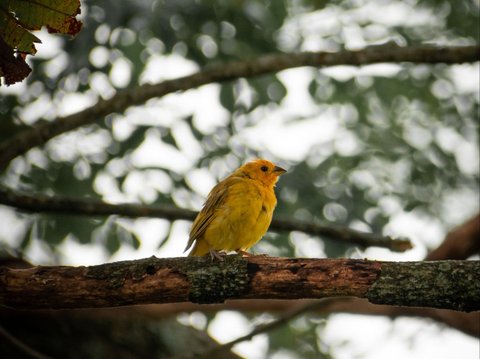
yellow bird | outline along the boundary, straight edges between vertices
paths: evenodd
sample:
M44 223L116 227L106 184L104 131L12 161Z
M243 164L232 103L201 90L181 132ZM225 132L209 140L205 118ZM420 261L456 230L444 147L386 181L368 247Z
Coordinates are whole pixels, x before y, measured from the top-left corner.
M193 245L189 256L202 256L207 254L220 259L219 251L234 251L245 254L247 250L260 240L267 230L271 222L273 212L277 202L274 192L274 188L279 176L287 171L264 159L258 159L243 165L226 178L217 184L211 191L204 206L194 221L190 233L185 252Z

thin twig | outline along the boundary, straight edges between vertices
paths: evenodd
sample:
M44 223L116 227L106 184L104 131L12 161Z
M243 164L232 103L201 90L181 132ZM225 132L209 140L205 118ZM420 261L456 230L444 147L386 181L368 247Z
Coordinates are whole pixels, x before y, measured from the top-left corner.
M387 248L396 252L404 252L413 248L413 243L406 237L396 238L389 236L384 236L374 233L361 232L350 228L331 225L320 225L316 223L286 218L273 218L270 228L274 230L287 231L299 231L313 235L324 236L333 240L348 243L352 243L361 247L371 247L373 246Z
M145 103L149 99L162 97L167 94L194 88L207 84L229 81L240 78L250 78L287 69L305 66L320 67L339 65L349 65L358 66L377 63L394 62L427 63L431 64L438 63L455 63L474 62L480 60L480 46L444 47L433 46L403 47L387 44L388 45L372 46L357 51L321 52L307 52L291 54L269 54L250 60L237 61L210 67L191 75L155 84L146 84L118 92L111 98L107 100L100 100L94 105L84 110L65 117L60 117L52 121L40 123L0 144L0 172L6 168L12 159L37 146L42 145L55 136L102 119L107 115L113 113L121 113L129 107Z
M52 197L39 194L32 195L20 193L0 186L0 204L11 206L21 210L32 212L55 213L96 216L117 215L134 218L143 217L165 218L172 221L181 219L192 221L196 216L198 212L167 205L150 206L137 204L111 204L99 200L58 197ZM406 237L396 239L386 236L370 233L366 233L343 227L320 225L316 223L284 218L274 218L270 227L273 231L299 231L314 235L324 236L333 240L357 245L363 247L369 247L374 246L387 248L393 251L403 252L413 247L411 243Z
M317 310L334 302L336 298L326 298L314 301L310 301L298 307L294 307L290 310L285 311L284 313L275 320L269 323L257 325L250 333L226 343L219 345L200 354L195 355L195 358L209 358L218 353L229 350L235 345L244 341L251 340L254 336L271 331L285 324L294 318L309 311Z
M7 341L20 351L23 354L28 356L26 357L37 359L52 359L52 358L41 353L31 348L21 341L9 333L4 327L0 325L0 335L4 337Z

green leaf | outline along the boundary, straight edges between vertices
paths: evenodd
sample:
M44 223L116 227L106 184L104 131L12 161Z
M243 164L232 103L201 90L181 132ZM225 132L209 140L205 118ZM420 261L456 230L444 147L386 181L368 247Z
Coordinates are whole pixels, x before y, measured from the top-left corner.
M139 237L132 232L130 232L131 238L131 243L134 249L138 249L140 247L141 243Z
M81 29L82 23L74 17L80 13L80 0L74 0L61 1L51 0L37 0L33 1L17 0L10 0L8 11L14 14L25 29L32 30L39 30L45 25L50 33L58 33L75 36Z
M28 30L21 26L17 20L13 16L13 14L2 11L0 15L0 35L4 40L7 45L12 48L16 48L18 52L22 53L35 54L36 50L34 44L35 43L41 43L40 39L33 35Z
M27 54L34 55L36 52L35 43L42 42L30 31L39 30L45 25L49 33L59 33L74 36L81 30L82 23L74 17L80 13L80 4L79 0L67 0L63 1L49 0L11 0L6 3L0 4L0 77L5 78L5 83L8 85L21 81L27 77L31 71L25 60Z
M19 247L22 252L25 250L30 243L31 239L34 238L35 233L36 229L36 220L31 220L33 221L29 221L27 225L28 227L22 240Z
M118 251L121 245L120 241L117 235L116 231L110 231L108 234L107 239L105 244L106 248L110 254L113 254Z
M233 89L233 85L231 84L221 84L220 91L220 101L223 107L229 111L233 111L235 102L235 99Z

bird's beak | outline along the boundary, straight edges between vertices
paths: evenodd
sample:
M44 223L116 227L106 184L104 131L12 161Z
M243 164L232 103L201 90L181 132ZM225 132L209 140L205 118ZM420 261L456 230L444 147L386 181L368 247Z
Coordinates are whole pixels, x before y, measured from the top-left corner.
M286 172L287 172L286 170L280 167L276 166L275 166L273 170L274 173L278 173L278 177L279 176L285 173Z

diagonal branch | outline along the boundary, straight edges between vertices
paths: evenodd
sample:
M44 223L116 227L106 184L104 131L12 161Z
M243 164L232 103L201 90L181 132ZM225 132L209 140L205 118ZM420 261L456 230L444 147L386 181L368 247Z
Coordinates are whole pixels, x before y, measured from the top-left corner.
M480 212L467 221L466 222L450 231L439 247L432 251L427 255L426 260L460 259L466 259L472 255L480 253Z
M251 60L237 61L210 67L191 75L155 84L147 84L116 93L113 97L107 100L101 100L91 107L71 115L36 125L0 145L0 171L4 170L14 158L37 146L42 145L52 138L58 135L99 120L111 113L121 113L129 107L145 103L149 99L161 97L174 92L183 91L211 83L223 82L241 78L249 78L292 68L305 66L320 67L340 65L351 65L358 66L378 63L393 62L430 63L446 63L451 64L455 63L474 62L480 60L480 46L444 47L431 46L409 47L401 47L390 44L378 46L373 46L357 51L340 51L335 53L325 52L309 52L290 54L269 54Z
M480 313L466 313L434 308L426 308L404 307L381 305L374 305L363 299L359 298L326 298L319 300L315 300L299 301L296 306L286 302L286 309L274 320L268 323L258 325L248 333L235 339L207 350L200 354L195 355L196 359L211 358L214 354L226 352L239 343L250 340L257 335L271 331L286 324L296 317L311 311L318 313L349 313L353 310L354 314L362 314L363 310L368 315L385 315L391 318L395 318L399 316L415 316L422 315L450 325L460 326L454 321L460 319L466 323L462 323L462 327L468 330L464 333L474 336L479 337L480 333L478 320L480 317ZM191 357L173 359L190 359ZM477 319L473 322L471 319Z
M312 310L318 310L327 306L335 300L331 298L326 298L319 300L303 303L299 306L295 306L281 314L278 318L271 322L257 326L247 334L223 344L218 345L202 353L195 356L196 359L200 359L204 358L207 359L212 357L212 355L225 352L229 350L235 345L244 341L250 340L257 335L271 331L284 325L296 317Z
M151 206L135 204L112 204L92 199L80 199L60 197L51 197L43 195L27 195L0 187L0 204L11 206L23 210L33 212L56 213L79 215L101 216L110 215L118 215L135 218L140 217L156 217L171 220L183 219L192 221L196 217L197 212L172 206L164 205ZM363 247L377 246L387 248L393 251L402 252L412 248L412 244L408 239L402 238L396 239L375 234L362 232L347 228L321 225L315 223L285 218L274 218L270 227L271 230L284 231L300 231L314 235L325 236L334 240Z

